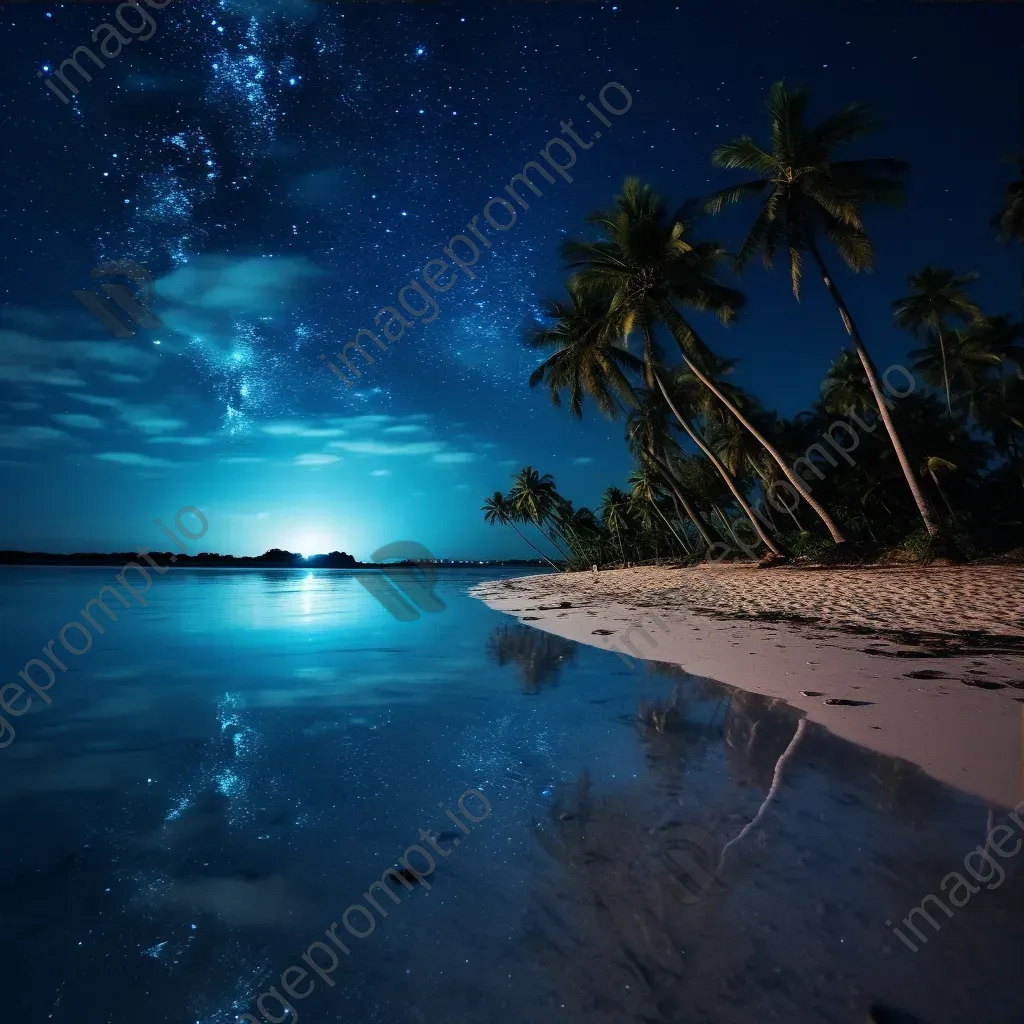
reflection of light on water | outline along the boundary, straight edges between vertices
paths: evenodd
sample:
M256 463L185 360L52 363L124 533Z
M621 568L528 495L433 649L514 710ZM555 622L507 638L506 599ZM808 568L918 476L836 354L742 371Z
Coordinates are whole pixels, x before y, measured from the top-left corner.
M164 820L169 821L177 820L190 804L190 800L188 796L181 796L173 808L169 811Z
M302 580L300 588L302 599L302 611L303 617L308 618L312 616L313 612L313 597L317 590L322 589L313 573L310 573Z
M215 703L219 736L230 735L230 746L222 741L214 746L218 753L197 771L165 817L165 823L177 821L194 804L201 793L211 790L228 799L227 819L233 825L252 819L254 810L247 798L251 788L247 779L245 769L257 760L262 742L259 732L244 722L245 703L240 693L226 692L217 697Z
M216 776L216 785L217 791L229 798L235 797L244 794L246 788L244 782L237 774L230 770L226 770Z

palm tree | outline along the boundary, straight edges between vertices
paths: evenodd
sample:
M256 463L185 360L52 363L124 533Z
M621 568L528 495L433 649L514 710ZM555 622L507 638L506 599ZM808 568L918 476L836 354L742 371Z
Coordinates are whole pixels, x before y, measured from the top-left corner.
M705 210L716 214L726 205L748 197L765 196L760 211L735 257L738 270L743 268L758 251L769 269L780 246L785 246L794 296L799 300L803 259L809 252L838 311L867 377L870 389L927 532L933 538L939 535L939 522L924 494L889 413L876 370L850 312L826 264L818 244L819 236L827 237L851 271L869 270L873 264L873 247L861 219L861 207L868 202L893 202L901 198L907 164L895 159L834 160L833 152L844 144L856 140L879 125L862 104L853 104L810 127L804 122L810 94L801 88L789 91L781 80L770 91L768 106L771 122L771 149L766 151L747 134L717 148L711 158L718 167L753 171L759 177L717 192L705 201Z
M621 533L624 528L628 529L630 525L628 515L628 497L621 489L614 487L609 487L604 492L599 510L604 525L615 537L618 544L623 565L625 566L626 559L623 547Z
M619 397L635 407L641 399L627 373L639 374L644 372L644 363L626 349L609 328L607 299L587 293L577 281L570 281L567 288L568 302L547 301L544 306L547 323L534 328L525 339L530 347L556 349L531 373L530 386L534 387L543 381L550 388L552 404L557 407L562 404L561 392L568 389L570 414L582 419L584 398L589 395L607 417L616 418L620 409ZM676 412L680 423L698 445L702 444L691 426ZM651 346L651 360L661 359Z
M603 237L595 242L566 241L562 249L568 266L581 268L574 277L582 293L608 303L608 318L616 333L627 339L636 331L642 340L648 387L664 392L654 335L658 323L666 325L688 370L759 440L779 466L793 488L821 517L837 544L846 540L824 508L812 496L805 482L786 462L770 442L733 403L706 369L712 360L709 349L678 307L714 312L723 323L731 322L744 301L742 293L719 282L716 271L726 258L724 246L714 241L697 242L688 238L689 227L681 212L669 219L660 198L647 186L632 178L626 180L612 210L595 213L586 219L601 230Z
M516 523L513 510L507 498L499 491L495 491L493 495L486 499L481 509L484 513L485 521L491 525L510 525L520 538L524 541L555 569L559 569L542 551L520 532Z
M876 407L873 394L862 364L856 354L849 350L843 350L830 367L821 385L822 406L829 412L849 415L859 412L866 412Z
M567 287L568 302L547 300L541 305L546 323L533 328L524 340L532 348L552 348L556 350L532 372L529 382L531 389L544 380L550 390L552 406L558 407L562 405L561 391L568 389L570 413L577 419L582 418L583 399L588 395L607 418L615 418L618 412L617 396L631 400L632 386L626 373L638 369L639 361L607 334L607 303L584 295L571 281Z
M957 471L957 466L948 460L935 456L927 456L923 461L920 468L922 476L926 474L930 476L949 513L954 514L953 508L941 485L939 478L939 474L951 474Z
M663 398L684 430L698 448L708 459L717 471L763 543L777 557L781 557L781 552L763 528L733 475L711 447L709 447L691 419L694 415L693 406L699 402L699 396L692 385L698 380L692 374L676 375L672 381L675 394L667 388L659 373L657 379ZM689 403L685 417L676 403L680 404Z
M686 553L689 553L689 549L672 526L669 520L662 511L658 503L658 498L661 482L648 461L641 460L630 475L628 481L631 488L631 497L638 505L643 503L651 506Z
M702 518L678 483L677 478L671 467L673 456L679 451L678 446L669 433L662 408L653 401L649 393L643 392L638 398L635 409L628 415L626 428L627 442L637 460L648 459L654 463L664 480L708 547L714 543Z
M985 330L977 330L973 325L963 329L956 329L947 333L941 354L935 345L911 351L910 355L917 360L913 366L914 371L920 373L927 383L945 388L947 397L947 411L951 414L949 399L951 381L964 391L970 392L980 387L994 368L1002 369L1002 359L989 348L992 338Z
M981 317L981 309L967 294L966 287L979 276L975 272L957 276L952 270L928 265L920 272L907 276L912 293L893 302L896 327L907 330L916 338L923 328L938 345L948 413L952 416L950 380L947 357L947 335L950 329L949 320L958 320L967 325Z
M544 537L558 547L554 540L544 532L543 525L553 519L560 502L564 500L557 492L553 478L550 474L540 475L532 466L526 466L513 476L513 486L509 492L508 499L512 512L520 521L532 523Z

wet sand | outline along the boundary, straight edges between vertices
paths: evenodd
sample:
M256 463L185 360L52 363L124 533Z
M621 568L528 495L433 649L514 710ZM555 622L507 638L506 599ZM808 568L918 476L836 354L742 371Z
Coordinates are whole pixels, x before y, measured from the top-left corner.
M842 738L920 766L933 777L1001 807L1012 807L1024 797L1024 567L1005 565L959 567L832 569L828 570L734 566L684 568L642 567L611 571L542 575L479 585L472 593L491 607L561 637L619 652L623 658L675 663L691 673L785 701ZM826 699L858 702L827 706Z

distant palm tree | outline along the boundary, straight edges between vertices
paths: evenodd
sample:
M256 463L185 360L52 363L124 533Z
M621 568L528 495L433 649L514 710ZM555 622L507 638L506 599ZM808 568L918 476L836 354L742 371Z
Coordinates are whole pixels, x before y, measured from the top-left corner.
M910 351L910 355L916 359L913 367L929 384L945 387L947 398L947 410L951 415L950 394L951 381L960 391L970 391L980 387L994 369L1002 369L1002 359L989 348L992 338L988 332L971 326L946 332L941 356L935 345Z
M664 385L657 371L661 364L654 336L659 323L667 327L687 368L765 447L795 490L817 512L837 543L846 539L823 507L818 503L798 473L790 467L770 442L728 397L708 370L713 361L709 349L680 309L714 312L725 324L734 319L745 298L741 292L718 281L718 267L727 259L724 247L716 241L693 241L681 212L669 219L660 199L651 188L632 178L625 181L612 209L593 214L586 220L600 228L603 237L596 242L567 241L562 248L568 266L580 268L574 278L583 294L608 302L608 317L618 335L628 338L635 333L641 338L649 388L665 393Z
M893 302L896 327L907 330L916 338L923 328L935 342L940 358L948 413L952 417L952 403L947 355L947 337L951 320L958 320L967 325L981 316L981 309L968 295L966 287L978 277L976 272L957 276L952 270L929 265L919 272L907 276L912 293Z
M645 374L655 380L665 400L682 428L720 473L766 546L777 556L780 552L762 528L736 484L715 454L704 442L697 427L675 405L662 379L666 372L660 365L660 354L651 339L645 347L647 364L627 350L609 326L607 298L589 296L576 279L568 285L569 303L547 302L545 308L547 323L534 329L525 339L530 347L554 348L555 352L536 368L530 378L531 388L543 381L550 388L552 405L561 406L561 390L568 390L570 413L582 419L584 397L590 396L605 415L615 419L619 410L619 396L634 406L638 401L637 390L626 373Z
M855 353L844 349L831 365L821 385L822 404L827 411L849 415L853 413L876 409L875 399L860 359Z
M622 562L625 566L626 560L622 540L622 529L629 529L628 496L624 491L615 487L609 487L604 492L599 509L600 514L605 526L614 536L618 544Z
M939 474L951 474L957 471L957 466L948 460L935 456L928 456L923 460L920 471L922 475L926 474L930 476L937 490L951 515L955 513L941 485L939 478Z
M639 392L636 408L629 414L626 428L627 442L634 456L639 460L647 459L654 463L662 477L708 547L714 543L706 525L673 471L671 463L675 453L682 453L669 433L662 408L647 391Z
M854 271L869 270L873 264L873 247L861 219L861 209L866 202L894 202L902 196L902 180L908 165L896 159L834 160L834 150L859 138L879 125L862 104L853 104L812 126L805 124L809 93L801 88L790 91L780 80L769 93L771 148L763 149L747 134L717 148L711 157L717 166L755 172L756 179L721 190L705 200L705 210L717 214L728 204L750 197L764 196L763 204L735 258L740 270L759 252L769 269L780 247L785 247L793 293L799 300L804 256L810 254L836 306L864 370L876 404L925 527L932 538L939 534L939 522L918 483L917 477L890 416L876 370L850 312L826 264L817 241L823 236L832 242L844 263Z
M690 550L672 526L669 520L662 511L658 503L658 497L662 482L659 476L655 474L650 462L641 461L629 476L628 482L631 488L630 496L638 505L643 503L651 506L685 552L689 554Z
M997 315L984 317L971 324L971 334L988 351L998 357L1003 365L1003 376L1007 368L1020 379L1024 379L1024 324L1014 322L1007 316Z
M551 474L540 475L532 466L526 466L513 476L513 486L509 492L508 499L512 512L520 521L532 523L544 537L558 547L557 543L543 530L543 524L553 520L562 499L556 489L554 480Z
M707 443L692 420L699 412L700 395L695 385L700 386L695 376L686 373L674 375L671 391L659 377L658 381L663 398L684 430L699 449L708 459L717 471L763 543L776 557L781 557L781 552L761 525L736 479L711 447ZM679 405L683 405L684 411L680 412Z
M485 522L492 525L510 525L521 539L525 542L555 569L559 568L542 551L520 532L516 523L513 511L507 498L499 491L495 491L493 495L486 499L481 509L484 513Z

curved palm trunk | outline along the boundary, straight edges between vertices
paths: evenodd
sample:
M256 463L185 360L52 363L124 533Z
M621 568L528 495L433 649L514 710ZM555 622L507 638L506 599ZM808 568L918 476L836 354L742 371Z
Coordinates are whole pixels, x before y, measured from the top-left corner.
M808 237L808 246L823 278L824 282L840 313L841 317L865 372L871 391L903 472L929 536L935 539L940 533L939 523L930 504L919 486L908 457L891 418L875 369L847 307L825 264L812 234Z
M788 466L779 451L743 414L706 373L701 370L689 356L677 332L683 327L682 319L671 305L666 303L663 308L664 318L676 343L685 364L694 375L762 445L780 468L791 485L816 513L828 530L835 544L845 543L847 539L827 511L812 495L806 484L795 470ZM685 328L696 338L696 334L689 328Z
M651 456L659 467L678 501L695 526L709 548L714 543L702 519L676 485L670 469L659 457L652 452Z
M688 544L689 539L688 534L685 528L684 514L679 502L675 495L670 495L673 504L676 517L676 521L682 530L682 541L684 549L688 555L692 555L693 551Z
M724 864L726 852L745 837L761 820L775 797L781 784L783 771L787 763L794 754L800 743L806 728L807 718L800 718L795 733L790 742L778 760L773 775L773 779L769 791L753 819L745 825L739 834L723 846L715 874L719 874Z
M928 471L932 479L940 496L941 496L950 514L955 515L954 511L941 485L937 476L933 470L930 467Z
M755 461L750 462L762 483L762 487L767 498L768 489L770 485L764 473ZM799 532L805 532L803 527L793 510L787 508L787 512L794 523Z
M534 550L550 565L558 571L563 571L545 555L542 551L520 532L515 522L509 520L507 524L511 525L519 537L523 540Z
M568 521L560 526L562 534L565 539L568 546L574 555L580 556L583 548L577 531L570 526Z
M688 550L687 549L667 518L657 505L656 499L652 496L650 500L655 510L684 551Z
M530 520L530 521L546 540L553 544L561 557L565 557L558 545L545 533L540 523L539 523L534 520Z
M550 533L545 535L552 544L558 551L560 555L564 558L570 557L568 553L562 549L556 539L556 529L553 523L549 527ZM569 546L568 542L563 536L562 540L565 540L566 546ZM539 527L543 533L543 529Z
M937 336L940 350L943 372L944 385L946 397L948 414L952 419L950 383L948 372L945 345L943 331L938 327Z
M654 372L653 375L665 400L677 420L691 439L712 463L749 520L758 536L769 550L777 556L782 557L781 552L764 530L731 474L718 457L706 444L685 418L678 411L658 373Z

